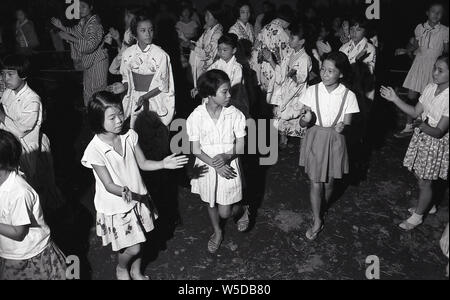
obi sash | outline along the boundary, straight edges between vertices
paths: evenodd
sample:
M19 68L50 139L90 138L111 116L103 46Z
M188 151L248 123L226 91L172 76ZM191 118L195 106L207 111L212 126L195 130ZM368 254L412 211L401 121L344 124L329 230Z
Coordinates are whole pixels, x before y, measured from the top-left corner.
M150 86L153 80L154 76L155 75L145 75L139 74L132 72L134 87L137 92L148 92L150 88Z

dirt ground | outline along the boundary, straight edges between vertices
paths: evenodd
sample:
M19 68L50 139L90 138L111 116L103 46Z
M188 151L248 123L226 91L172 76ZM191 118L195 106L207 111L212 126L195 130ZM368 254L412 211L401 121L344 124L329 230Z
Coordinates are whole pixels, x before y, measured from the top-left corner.
M402 159L409 141L389 138L383 147L373 153L366 180L357 185L350 185L332 206L326 218L325 229L316 241L310 242L304 237L311 220L307 180L298 167L298 141L294 141L291 148L281 151L278 164L270 168L253 170L245 175L257 182L250 197L254 197L253 222L251 229L246 233L239 233L233 221L227 222L224 242L216 255L207 253L207 241L212 232L207 213L207 208L196 195L191 194L187 185L179 187L178 194L179 211L182 221L176 228L171 221L161 218L155 231L150 234L146 252L146 272L153 280L251 280L366 279L366 257L376 255L380 261L380 278L386 280L417 279L445 279L444 271L447 260L440 251L439 240L449 218L447 183L442 183L444 194L439 197L442 201L437 215L428 217L423 225L411 232L403 232L396 225L408 216L407 209L413 205L418 191L414 176L402 167ZM71 224L54 226L55 238L68 255L75 254L82 258L82 279L106 280L113 279L117 258L110 247L102 247L100 238L96 237L94 224L92 174L82 169L78 175L84 177L72 194L81 199L82 205L74 205L77 213ZM86 140L75 146L79 153Z

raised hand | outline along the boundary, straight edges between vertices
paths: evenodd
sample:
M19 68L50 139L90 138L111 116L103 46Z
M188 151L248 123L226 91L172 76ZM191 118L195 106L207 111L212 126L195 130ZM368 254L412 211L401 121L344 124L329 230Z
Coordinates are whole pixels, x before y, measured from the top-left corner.
M118 95L116 94L121 94L126 91L125 87L122 83L118 82L117 82L107 87L107 91L111 92L112 93Z
M385 99L391 102L394 102L398 100L399 99L395 91L392 87L388 87L382 86L380 90L381 96Z
M61 21L57 18L51 18L51 24L57 28L61 30L63 30L64 26L63 26Z
M401 49L396 49L395 54L395 56L399 56L404 55L408 53L409 52L405 49L399 48Z
M113 39L117 41L118 40L120 39L120 35L119 31L113 28L110 28L109 33Z
M176 156L176 154L172 154L164 159L163 161L164 169L178 169L182 168L188 163L189 159L184 155Z

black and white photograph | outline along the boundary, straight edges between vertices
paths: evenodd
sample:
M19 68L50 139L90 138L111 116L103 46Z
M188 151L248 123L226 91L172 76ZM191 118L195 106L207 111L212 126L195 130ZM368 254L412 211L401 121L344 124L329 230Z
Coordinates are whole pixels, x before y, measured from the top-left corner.
M449 280L449 1L360 0L0 0L0 280L150 281L152 288L174 296L204 298L216 296L275 296L282 288L296 290L295 281L372 281Z

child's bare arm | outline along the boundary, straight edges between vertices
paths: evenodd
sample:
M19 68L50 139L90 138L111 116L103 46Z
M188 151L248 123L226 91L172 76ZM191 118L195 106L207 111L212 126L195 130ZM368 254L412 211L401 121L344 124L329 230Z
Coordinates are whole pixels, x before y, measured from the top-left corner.
M116 196L121 197L122 197L122 193L124 189L124 187L115 184L113 181L109 172L105 166L92 165L93 168L99 178L108 192Z
M228 164L239 156L239 155L244 154L245 148L245 138L238 138L233 148L229 152L217 155L217 156L212 159L213 167L216 168L220 168Z
M17 242L20 242L24 240L29 231L29 227L28 225L20 226L15 226L3 224L0 224L0 235L2 235Z
M423 112L423 107L421 103L419 102L415 107L406 103L397 95L392 87L386 87L382 86L380 92L381 92L381 96L387 100L394 103L399 109L413 118L416 118L420 116Z
M206 164L214 168L213 163L213 159L201 150L200 142L198 141L193 141L195 142L191 142L192 151L195 156Z
M176 154L172 154L161 161L157 161L147 160L142 150L139 145L136 145L136 158L140 169L144 171L155 171L163 169L179 169L184 167L188 162L188 158L184 155L176 156Z
M447 133L449 129L449 118L447 117L442 117L440 121L437 126L438 127L432 127L426 123L424 122L420 124L419 128L420 130L428 135L433 137L439 139L443 138Z

